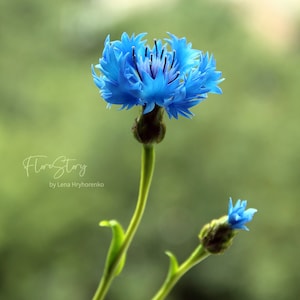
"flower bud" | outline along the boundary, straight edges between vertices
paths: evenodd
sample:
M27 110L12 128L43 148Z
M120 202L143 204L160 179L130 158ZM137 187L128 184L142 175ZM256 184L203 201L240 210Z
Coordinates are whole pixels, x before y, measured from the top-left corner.
M228 218L229 217L225 216L218 219L213 220L204 226L199 234L199 238L202 244L207 251L213 254L217 254L222 253L231 246L233 238L236 233L227 222Z
M156 106L151 112L145 114L141 114L141 116L136 119L132 129L134 136L139 142L145 144L160 143L163 139L165 135L166 129L165 125L163 122L163 110L160 106Z
M244 225L251 221L254 215L257 211L257 209L251 208L246 209L247 204L247 200L238 200L234 206L231 197L229 200L228 215L222 217L218 219L213 220L209 223L204 226L201 231L199 235L200 240L202 244L207 251L211 253L216 254L224 252L232 243L233 238L238 231L239 230L250 230Z

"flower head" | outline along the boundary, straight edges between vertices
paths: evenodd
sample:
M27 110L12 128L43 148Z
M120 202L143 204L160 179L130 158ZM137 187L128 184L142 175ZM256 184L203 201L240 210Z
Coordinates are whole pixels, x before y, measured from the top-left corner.
M250 222L257 211L257 209L251 208L246 209L247 203L246 199L242 201L240 200L239 199L233 207L232 198L229 199L228 218L228 222L232 229L240 229L249 230L245 225L245 223Z
M110 42L109 35L105 41L103 53L98 65L92 66L92 73L95 84L100 90L101 95L108 104L108 108L113 104L121 105L121 109L129 109L134 106L142 106L144 114L151 112L157 106L164 109L167 113L170 119L173 117L177 119L179 115L190 118L193 114L189 109L207 98L208 93L222 94L222 90L217 86L222 80L222 73L216 70L216 63L214 57L207 53L205 54L198 50L193 49L191 43L187 43L186 38L179 38L172 34L169 34L170 39L165 39L165 44L160 40L154 40L154 47L146 46L145 33L130 36L126 33L123 33L120 40ZM95 69L100 70L101 74L97 74Z
M223 252L231 246L233 239L237 232L236 229L240 229L249 230L244 224L252 220L253 216L257 211L256 209L250 208L246 210L247 200L238 200L234 207L231 198L229 200L229 207L228 214L218 219L213 220L202 228L199 235L199 238L202 244L208 252L216 254Z

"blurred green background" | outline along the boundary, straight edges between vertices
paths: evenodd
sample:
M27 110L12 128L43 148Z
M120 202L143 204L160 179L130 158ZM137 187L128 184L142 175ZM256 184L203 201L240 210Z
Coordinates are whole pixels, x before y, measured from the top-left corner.
M245 199L259 211L250 225L251 232L243 232L236 238L232 247L223 255L211 257L188 273L176 287L168 299L173 300L215 299L274 300L300 299L299 231L300 227L299 208L300 176L299 101L300 63L299 22L295 22L297 35L283 50L260 36L252 34L244 23L243 11L234 11L227 1L168 1L161 4L155 0L149 7L126 10L126 0L120 8L120 1L71 1L5 0L0 3L0 96L1 176L0 189L0 300L67 300L91 299L101 275L105 256L110 240L110 230L97 227L100 220L116 218L126 227L134 208L138 187L141 147L133 138L130 129L139 109L119 112L115 107L107 111L91 78L90 65L98 62L106 35L110 33L112 40L118 39L123 31L130 33L148 32L149 44L154 37L165 38L167 31L187 38L195 48L214 53L218 68L227 80L222 83L223 95L211 95L208 100L193 109L196 116L192 119L167 120L167 134L165 140L157 146L157 164L147 209L141 226L129 252L127 264L121 276L115 280L107 299L150 299L165 277L168 265L164 250L171 250L181 262L196 246L198 233L203 224L226 213L229 197ZM32 171L27 177L22 162L31 155L46 155L40 162L49 163L62 155L88 166L83 177L75 170L54 180L54 170ZM65 187L49 188L51 182L63 184L71 182L104 183L103 187L85 188Z

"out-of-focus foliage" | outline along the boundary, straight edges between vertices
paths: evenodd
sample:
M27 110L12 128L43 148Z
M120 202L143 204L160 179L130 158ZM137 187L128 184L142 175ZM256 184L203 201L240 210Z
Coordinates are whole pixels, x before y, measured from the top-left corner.
M195 48L214 53L218 67L226 78L222 85L224 96L213 96L193 110L196 115L192 120L166 120L167 134L165 140L157 147L157 164L146 214L128 256L127 264L121 276L114 283L108 299L150 299L166 275L168 260L163 251L170 250L182 261L197 244L197 236L203 224L226 213L228 197L247 199L250 206L259 210L249 227L251 231L238 235L231 249L221 256L211 257L184 277L170 296L170 300L193 299L228 299L275 300L296 299L300 298L299 228L300 127L299 108L300 57L295 48L285 55L258 43L254 37L249 36L227 7L214 1L179 1L176 5L161 9L156 6L144 13L138 13L107 27L97 26L97 8L102 16L101 4L92 10L90 1L66 1L8 0L0 4L0 68L1 72L0 89L1 182L0 189L0 299L10 300L23 299L65 300L90 299L95 291L104 263L104 258L109 244L110 232L97 226L99 220L114 218L127 225L135 204L139 181L140 146L132 137L130 130L138 111L134 109L129 111L106 110L91 79L90 66L101 54L104 38L110 32L112 40L118 38L124 30L130 33L149 32L149 38L164 38L166 30L192 41ZM21 162L30 155L46 155L45 161L49 163L62 154L88 166L83 178L75 171L54 180L52 170L32 172L28 178ZM64 183L81 182L103 182L105 187L91 188L62 187L53 189L49 187L49 182ZM88 16L93 10L93 18Z

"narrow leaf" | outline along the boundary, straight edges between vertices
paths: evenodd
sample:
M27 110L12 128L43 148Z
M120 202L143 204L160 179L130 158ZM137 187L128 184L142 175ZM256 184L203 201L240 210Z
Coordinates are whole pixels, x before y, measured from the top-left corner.
M167 251L166 254L167 255L169 256L170 260L169 270L168 271L167 280L169 279L174 275L175 275L178 269L178 263L177 259L174 254L170 253L172 252Z
M124 239L125 235L124 231L122 227L118 221L114 220L106 221L100 221L99 225L103 227L110 227L112 230L112 238L109 250L107 255L105 267L105 273L109 272L117 257L122 246ZM119 262L117 267L114 272L114 276L116 276L120 274L124 266L126 257L124 253Z

